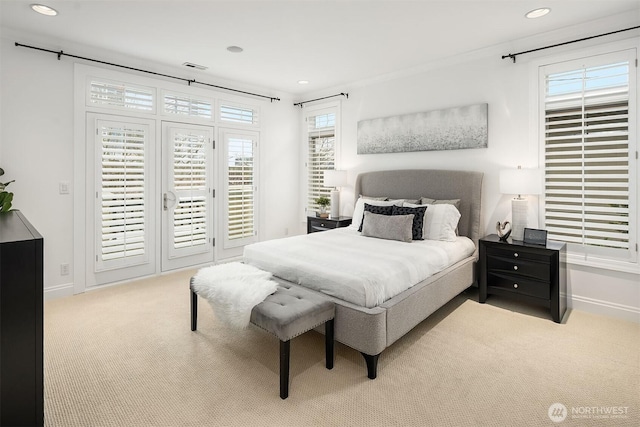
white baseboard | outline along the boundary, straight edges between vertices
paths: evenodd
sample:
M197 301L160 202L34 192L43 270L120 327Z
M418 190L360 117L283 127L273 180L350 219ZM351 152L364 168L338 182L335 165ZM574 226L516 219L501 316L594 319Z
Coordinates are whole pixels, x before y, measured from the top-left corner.
M572 295L568 302L569 308L583 311L591 313L603 315L630 321L640 323L640 308L586 297L576 295Z
M44 289L44 299L47 300L69 296L72 296L74 293L74 287L73 283L67 283L69 284L64 284L48 287Z

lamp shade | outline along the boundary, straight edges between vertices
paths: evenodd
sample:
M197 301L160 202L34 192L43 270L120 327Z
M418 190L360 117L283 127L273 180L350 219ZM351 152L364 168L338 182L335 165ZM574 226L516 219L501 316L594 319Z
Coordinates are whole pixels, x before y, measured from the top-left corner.
M347 184L347 171L341 170L325 170L324 172L323 185L326 187L341 187Z
M542 190L542 173L541 169L512 169L502 170L500 173L500 192L504 194L531 195L541 194Z

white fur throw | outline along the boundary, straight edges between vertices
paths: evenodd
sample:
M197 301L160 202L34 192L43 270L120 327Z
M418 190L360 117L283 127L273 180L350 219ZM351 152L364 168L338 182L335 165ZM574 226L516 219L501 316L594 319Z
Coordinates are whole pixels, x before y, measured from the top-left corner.
M275 292L277 288L277 283L271 280L272 274L247 264L235 262L217 265L200 269L193 278L192 288L198 295L208 300L213 309L216 316L219 320L228 326L241 329L246 328L249 324L252 309L269 295Z

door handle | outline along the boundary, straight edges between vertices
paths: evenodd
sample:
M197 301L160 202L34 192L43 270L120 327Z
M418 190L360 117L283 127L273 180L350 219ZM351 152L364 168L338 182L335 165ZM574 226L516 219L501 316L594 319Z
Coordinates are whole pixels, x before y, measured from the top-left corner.
M167 211L169 208L169 202L173 202L177 201L176 200L175 194L169 191L168 191L163 194L163 210ZM173 197L172 198L168 197L170 192ZM174 203L174 204L170 206L172 207L176 204Z

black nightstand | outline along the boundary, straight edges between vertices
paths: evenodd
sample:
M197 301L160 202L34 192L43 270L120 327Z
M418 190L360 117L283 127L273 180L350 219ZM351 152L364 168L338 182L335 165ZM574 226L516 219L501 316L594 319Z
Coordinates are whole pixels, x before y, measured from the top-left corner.
M337 228L346 227L350 225L352 221L352 217L343 217L343 216L335 218L322 218L314 216L307 216L307 234L315 232L324 231Z
M490 235L479 240L479 302L484 303L490 294L507 296L517 300L530 302L549 308L553 319L556 323L560 323L566 310L566 243L550 241L544 246L525 244L521 241L512 241L502 242L497 235Z

